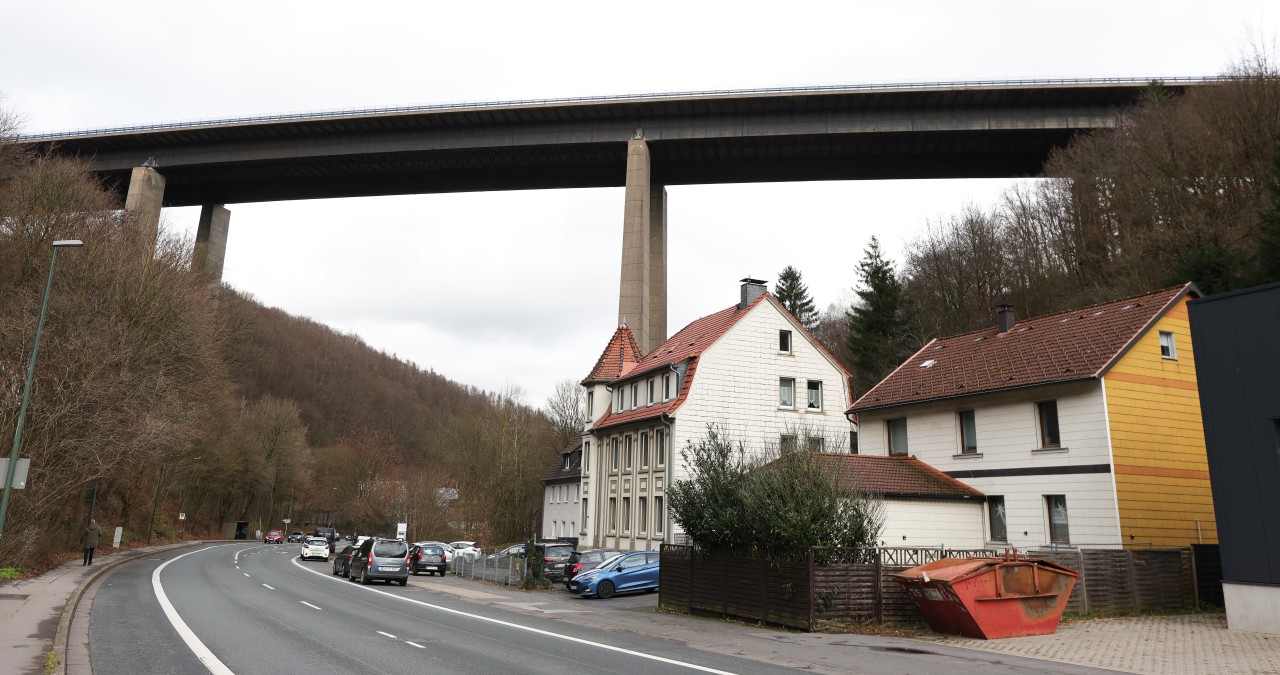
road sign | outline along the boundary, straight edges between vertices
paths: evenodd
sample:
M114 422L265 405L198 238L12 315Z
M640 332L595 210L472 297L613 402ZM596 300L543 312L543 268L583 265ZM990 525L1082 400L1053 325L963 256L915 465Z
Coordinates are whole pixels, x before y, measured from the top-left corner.
M405 539L407 530L407 523L397 523L397 539Z
M291 523L291 519L289 518L286 518L282 520L285 525L289 525Z
M28 474L30 458L19 458L16 467L12 483L11 488L17 490L24 489ZM0 482L3 482L3 476L7 474L9 458L0 459Z
M185 519L185 513L180 513L178 517L178 518L180 521L184 521Z

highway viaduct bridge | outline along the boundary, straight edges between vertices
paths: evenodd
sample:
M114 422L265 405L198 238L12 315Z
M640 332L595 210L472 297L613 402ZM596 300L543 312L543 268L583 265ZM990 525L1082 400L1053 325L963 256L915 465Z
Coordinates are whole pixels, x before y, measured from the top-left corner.
M24 136L22 141L59 154L91 158L93 170L112 187L146 227L157 228L161 206L202 206L194 264L220 279L229 225L227 204L300 199L497 190L625 186L619 320L626 319L646 352L666 338L666 185L817 180L1010 177L1037 175L1047 155L1079 133L1116 126L1119 112L1136 101L1151 78L1093 80L947 83L775 89L425 106L246 118ZM1212 84L1212 79L1158 78L1172 91Z

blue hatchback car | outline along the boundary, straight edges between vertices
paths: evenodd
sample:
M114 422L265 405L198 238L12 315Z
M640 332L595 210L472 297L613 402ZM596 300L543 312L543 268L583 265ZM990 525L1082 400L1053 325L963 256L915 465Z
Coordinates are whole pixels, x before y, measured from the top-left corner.
M570 591L585 597L598 597L604 599L611 597L616 593L657 590L659 583L659 551L642 551L622 554L604 562L594 569L574 577L570 582Z

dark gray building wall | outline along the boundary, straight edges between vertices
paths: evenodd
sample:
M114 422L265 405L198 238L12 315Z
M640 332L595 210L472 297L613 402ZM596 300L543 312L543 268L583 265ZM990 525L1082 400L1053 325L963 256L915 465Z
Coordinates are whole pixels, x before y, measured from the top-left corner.
M1189 309L1209 467L1220 542L1224 582L1280 584L1280 283L1194 300Z

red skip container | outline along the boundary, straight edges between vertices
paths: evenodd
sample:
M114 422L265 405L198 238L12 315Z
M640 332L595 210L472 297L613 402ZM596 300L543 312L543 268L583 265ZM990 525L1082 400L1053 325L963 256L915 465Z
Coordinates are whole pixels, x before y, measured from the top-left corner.
M898 573L894 577L914 601L932 630L941 633L954 634L983 639L993 639L1054 633L1080 573L1050 561L1039 559L1019 559L1016 550L1007 552L1004 558L946 558Z

